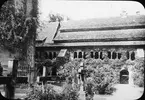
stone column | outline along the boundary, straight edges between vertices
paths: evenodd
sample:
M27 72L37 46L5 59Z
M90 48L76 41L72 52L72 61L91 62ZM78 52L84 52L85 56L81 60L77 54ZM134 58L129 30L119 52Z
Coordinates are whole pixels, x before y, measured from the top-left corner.
M70 60L72 61L74 58L74 52L70 52Z
M100 50L98 53L98 59L100 59Z
M82 58L84 58L84 52L82 50Z
M132 51L129 51L129 60L131 60L131 55Z
M45 77L46 75L46 68L47 67L43 66L43 72L42 76Z
M116 59L118 59L118 52L116 52Z
M129 85L134 85L133 79L132 74L133 76L133 72L131 70L132 66L131 65L128 67L129 75Z
M112 59L112 51L110 51L111 55L110 53L110 59Z

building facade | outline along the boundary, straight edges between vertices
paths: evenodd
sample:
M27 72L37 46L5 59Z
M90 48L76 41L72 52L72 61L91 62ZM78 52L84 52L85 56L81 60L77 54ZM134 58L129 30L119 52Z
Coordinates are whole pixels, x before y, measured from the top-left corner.
M36 58L43 59L51 59L56 58L65 48L69 54L69 59L72 60L78 58L80 58L87 59L87 55L89 54L91 58L104 60L104 54L107 54L108 58L113 60L120 59L125 56L129 61L133 61L138 58L143 57L144 57L144 53L145 39L145 16L141 15L136 15L134 16L128 16L124 18L118 17L107 18L97 19L92 19L76 21L72 21L57 23L58 22L52 23L50 23L43 32L39 34L37 41L36 50Z

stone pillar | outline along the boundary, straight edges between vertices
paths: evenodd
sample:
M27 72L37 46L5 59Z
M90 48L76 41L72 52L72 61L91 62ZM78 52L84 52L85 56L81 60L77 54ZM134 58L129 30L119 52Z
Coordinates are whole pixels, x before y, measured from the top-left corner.
M100 59L100 50L98 53L98 59Z
M116 52L116 59L118 59L118 52Z
M84 58L84 52L82 52L82 58Z
M129 60L131 60L131 55L132 51L130 51L129 54Z
M112 51L110 51L110 59L112 59Z
M76 58L78 58L78 51L76 51L76 55L77 53Z
M74 58L74 52L70 52L70 60L71 62Z
M129 85L134 85L133 79L132 74L133 76L133 72L131 70L132 66L130 66L132 65L128 66L129 76Z
M46 75L46 68L47 67L43 66L43 72L42 76L45 77Z

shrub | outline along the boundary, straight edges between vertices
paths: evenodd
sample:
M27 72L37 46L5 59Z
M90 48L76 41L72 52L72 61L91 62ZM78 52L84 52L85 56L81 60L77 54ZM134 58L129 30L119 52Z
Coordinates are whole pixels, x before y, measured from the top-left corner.
M105 64L101 64L97 66L94 70L94 76L93 77L95 85L94 88L95 93L98 94L96 93L103 94L109 94L113 93L114 90L113 85L114 84L118 81L115 80L117 80L114 69L112 69L109 65Z
M134 80L134 84L140 87L144 87L144 75L142 75L139 73L134 73L133 80Z
M62 100L78 100L79 96L78 89L77 88L73 88L72 85L73 84L65 83L64 86L62 94L61 92Z
M139 58L141 59L136 59L135 62L135 64L132 69L134 73L133 76L134 84L140 87L144 87L144 58Z
M41 100L42 96L42 90L41 86L40 86L36 84L35 84L33 88L28 88L30 89L27 95L27 99L25 100Z
M79 95L77 90L71 87L71 85L65 84L64 88L63 89L62 93L61 93L56 90L54 90L53 86L51 84L47 84L43 87L38 85L36 83L32 89L31 87L29 94L28 92L26 100L78 100L78 97ZM42 87L43 88L45 89L43 91Z

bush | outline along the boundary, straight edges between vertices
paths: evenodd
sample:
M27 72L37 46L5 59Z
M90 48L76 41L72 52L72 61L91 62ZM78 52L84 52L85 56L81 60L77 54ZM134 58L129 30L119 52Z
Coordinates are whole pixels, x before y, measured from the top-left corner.
M42 90L41 86L40 86L36 84L35 84L33 88L30 88L29 93L27 95L27 100L41 100L42 96Z
M113 60L105 59L107 60L102 60L98 59L88 58L89 59L82 60L76 59L73 61L67 63L63 66L63 70L59 70L64 72L60 73L65 76L73 75L72 74L72 70L77 69L78 69L80 65L79 65L82 61L84 62L84 66L86 70L85 72L85 76L88 77L92 77L91 74L93 74L93 79L95 84L94 86L94 90L96 93L103 94L111 94L114 90L114 88L112 86L113 84L118 83L119 79L118 74L117 75L118 71L119 70L113 69L115 68L111 66L114 65L112 61Z
M67 84L66 83L63 89L62 93L61 93L56 90L54 90L53 86L51 84L47 84L44 86L44 90L43 91L42 86L40 86L36 84L35 84L33 88L30 89L30 91L27 96L27 100L78 100L78 97L79 95L77 90L71 87Z
M94 77L93 77L95 84L95 88L94 86L95 93L104 94L109 94L113 93L114 90L112 86L116 83L116 79L114 70L108 65L104 65L102 66L98 66L95 70Z
M72 85L73 84L68 84L67 82L64 86L63 92L61 93L62 99L63 100L78 100L79 96L79 94L77 88L73 88Z
M133 76L134 84L140 87L144 87L144 58L139 58L141 59L136 59L135 62L135 64L132 69L134 73Z
M134 82L134 84L140 87L144 87L144 75L142 75L139 73L135 73L133 78Z

